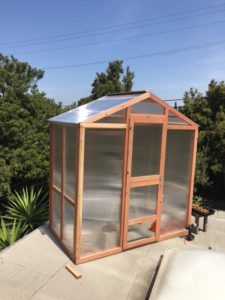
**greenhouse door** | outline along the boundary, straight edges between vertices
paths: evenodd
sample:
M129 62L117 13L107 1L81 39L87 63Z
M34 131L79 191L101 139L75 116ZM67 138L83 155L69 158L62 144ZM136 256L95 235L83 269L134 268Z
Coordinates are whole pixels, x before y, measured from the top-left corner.
M166 133L164 116L148 116L150 115L141 116L132 114L130 122L129 145L127 163L126 202L124 229L124 235L123 248L126 249L149 243L157 240L159 235L160 219L160 207L162 196L161 187L162 169L164 169L162 162L165 158L165 147L163 147Z

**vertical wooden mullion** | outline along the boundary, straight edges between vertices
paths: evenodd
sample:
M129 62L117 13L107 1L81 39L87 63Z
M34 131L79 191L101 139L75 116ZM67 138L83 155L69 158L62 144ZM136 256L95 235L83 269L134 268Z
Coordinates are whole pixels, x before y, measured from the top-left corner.
M127 124L125 136L124 148L123 165L123 174L122 185L121 204L120 223L120 248L123 248L124 232L125 224L125 217L126 197L126 193L127 173L127 162L128 150L129 130L129 120L131 112L131 107L128 107L126 110L126 124Z
M156 212L157 216L156 223L156 240L159 240L160 234L160 229L162 206L163 196L164 182L165 166L166 152L167 134L168 114L168 110L169 109L165 108L165 119L163 125L162 135L161 144L160 163L160 168L159 172L160 178L160 183L158 186L157 205Z
M192 158L190 174L189 188L189 192L187 201L187 209L186 220L186 224L189 224L191 221L192 203L194 186L195 172L196 157L197 151L198 130L199 129L195 129L194 132L193 142L192 153Z
M64 239L63 238L64 220L63 216L64 212L64 205L63 201L64 197L64 174L65 156L65 126L61 126L62 134L61 151L61 204L60 221L60 240Z
M75 194L74 205L74 233L73 250L73 255L74 263L76 263L76 248L77 230L77 216L78 212L77 205L77 197L78 183L78 179L79 173L78 175L79 153L79 137L80 135L79 130L79 126L75 126L74 131L75 129L75 145L76 153L74 158L76 162L75 164L76 168L74 176L75 176L75 185L74 187L75 191L74 196Z
M124 220L124 234L123 245L123 249L126 249L127 247L128 226L129 211L130 193L130 183L131 173L132 161L133 143L134 123L133 119L129 118L127 121L128 137L127 159L126 179L126 186L125 201Z
M52 189L53 183L53 172L54 164L53 166L54 156L54 146L53 148L54 142L54 128L52 124L50 124L49 127L50 146L50 164L49 181L49 218L49 222L51 229L53 226L53 193Z
M79 136L78 165L77 187L76 196L76 232L75 237L76 235L76 241L75 246L76 244L75 251L75 262L79 264L80 254L80 243L81 237L82 219L82 215L83 195L83 187L84 167L84 158L85 138L85 128L81 126L80 128L79 126Z

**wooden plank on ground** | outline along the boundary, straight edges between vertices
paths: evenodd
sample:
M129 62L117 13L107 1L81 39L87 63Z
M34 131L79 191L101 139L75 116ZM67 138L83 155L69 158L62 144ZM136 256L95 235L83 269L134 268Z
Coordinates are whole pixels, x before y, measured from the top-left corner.
M66 264L65 268L77 279L78 279L82 277L82 275L73 265L67 264Z

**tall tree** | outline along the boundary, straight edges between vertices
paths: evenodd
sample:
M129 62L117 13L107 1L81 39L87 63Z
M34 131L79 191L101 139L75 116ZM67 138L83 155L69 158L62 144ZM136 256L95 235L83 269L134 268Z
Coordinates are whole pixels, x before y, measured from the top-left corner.
M108 66L105 72L97 73L95 78L92 84L92 91L90 96L82 98L78 101L74 101L71 105L66 107L67 111L68 110L87 103L105 95L109 93L120 92L128 92L132 90L134 76L134 72L131 72L128 65L124 71L123 64L123 60L117 60L112 62L109 62Z
M92 95L91 95L93 99L96 99L108 93L119 92L127 91L131 91L133 85L134 73L130 71L130 67L126 67L125 74L122 78L123 73L124 75L123 61L121 60L115 60L117 61L110 62L107 68L106 72L97 73L95 78L92 84Z
M123 81L122 79L123 84L122 84L124 92L125 91L131 91L133 84L133 80L135 75L133 74L135 73L130 71L130 67L128 65L125 72L125 75L123 77Z
M0 54L0 198L4 196L9 192L11 187L29 180L33 181L43 180L47 180L48 174L48 124L47 119L62 112L62 108L52 100L47 98L44 93L38 91L37 83L44 75L44 71L31 67L27 62L20 62L13 57L7 57Z
M205 95L192 88L187 92L185 92L184 99L184 107L180 110L199 125L198 153L197 160L197 170L196 174L197 184L203 187L207 183L211 183L211 191L215 194L222 194L225 190L225 85L224 81L218 82L212 80L209 85Z

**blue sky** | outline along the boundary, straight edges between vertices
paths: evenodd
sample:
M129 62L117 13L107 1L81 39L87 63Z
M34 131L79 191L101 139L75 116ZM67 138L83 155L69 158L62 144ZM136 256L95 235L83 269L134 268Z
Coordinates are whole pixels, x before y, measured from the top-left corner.
M173 0L110 0L106 1L100 0L78 1L70 0L59 1L47 0L13 0L2 0L1 5L0 36L0 51L5 55L12 54L21 61L27 61L34 67L46 69L44 78L39 83L39 89L43 91L50 97L67 104L89 95L91 91L91 85L96 73L106 70L107 63L70 68L58 69L47 69L51 67L83 64L91 62L108 61L170 50L225 40L225 0L191 0L187 1ZM131 70L135 72L134 90L143 89L150 89L162 99L181 98L185 90L195 87L204 93L210 80L215 79L220 81L225 79L225 42L209 47L151 56L125 61L124 66L129 65ZM149 20L153 18L206 7L214 5L215 7L177 15ZM107 28L108 33L100 34L100 31L89 31L98 28L104 28L138 21L130 25ZM54 48L65 48L72 47L67 49L44 51ZM86 34L69 35L86 30ZM55 42L50 36L59 36ZM79 46L83 44L93 44L86 46ZM23 44L19 41L29 41ZM41 39L36 42L31 40ZM181 28L192 27L187 29Z

